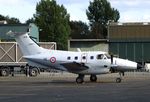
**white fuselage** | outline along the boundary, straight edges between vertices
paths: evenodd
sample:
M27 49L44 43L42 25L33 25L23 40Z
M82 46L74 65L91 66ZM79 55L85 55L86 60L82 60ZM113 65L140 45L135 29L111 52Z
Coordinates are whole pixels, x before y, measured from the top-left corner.
M30 65L35 65L37 67L52 68L60 70L67 71L78 74L105 74L110 72L110 67L112 66L110 57L107 56L109 55L105 52L98 51L92 52L73 52L67 51L49 50L44 50L39 54L27 56L23 56L28 60L28 62L32 64ZM114 63L113 63L117 68L116 70L124 71L128 70L132 70L137 69L137 63L131 61L118 58L114 58ZM73 70L69 70L62 65L64 63L71 63L74 62L78 63L83 64L88 67L86 70L75 71Z

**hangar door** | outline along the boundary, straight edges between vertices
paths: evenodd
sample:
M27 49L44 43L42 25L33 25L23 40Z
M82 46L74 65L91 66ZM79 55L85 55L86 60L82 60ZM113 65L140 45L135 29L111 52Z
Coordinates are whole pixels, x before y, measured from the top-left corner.
M110 43L109 44L109 52L114 54L122 58L127 59L138 62L150 62L150 53L149 55L150 51L150 42L141 42L143 43L135 42L112 42Z

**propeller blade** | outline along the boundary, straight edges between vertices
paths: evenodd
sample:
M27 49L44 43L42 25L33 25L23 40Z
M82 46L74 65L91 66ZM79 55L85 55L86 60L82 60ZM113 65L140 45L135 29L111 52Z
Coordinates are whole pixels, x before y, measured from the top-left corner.
M111 64L113 64L113 55L111 55Z

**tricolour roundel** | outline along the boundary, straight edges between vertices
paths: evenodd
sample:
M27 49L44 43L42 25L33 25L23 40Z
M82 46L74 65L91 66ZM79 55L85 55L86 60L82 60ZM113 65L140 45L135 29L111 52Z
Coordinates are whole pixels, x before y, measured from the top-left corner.
M51 63L55 63L56 62L56 58L55 57L51 57L50 60Z

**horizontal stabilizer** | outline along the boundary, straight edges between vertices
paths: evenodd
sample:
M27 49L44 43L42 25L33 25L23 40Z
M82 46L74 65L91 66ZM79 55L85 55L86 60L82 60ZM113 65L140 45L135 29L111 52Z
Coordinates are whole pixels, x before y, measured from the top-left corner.
M10 31L6 33L8 35L13 37L17 35L21 35L26 33L24 32L14 32L10 30Z

